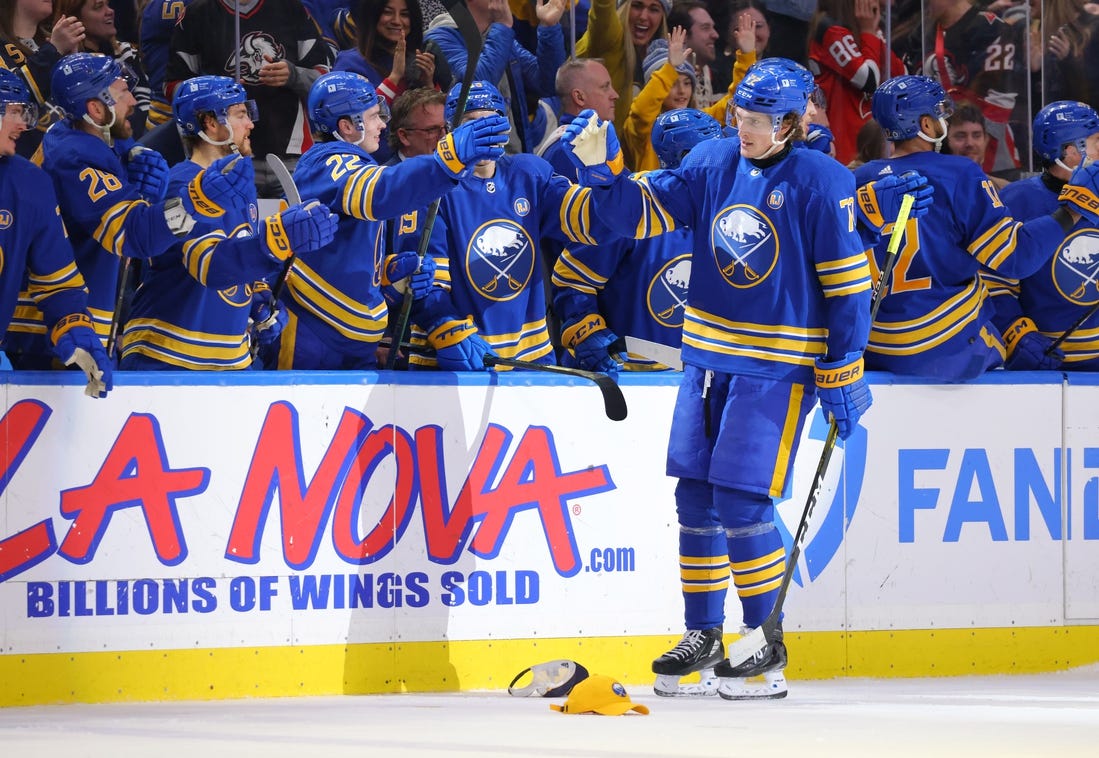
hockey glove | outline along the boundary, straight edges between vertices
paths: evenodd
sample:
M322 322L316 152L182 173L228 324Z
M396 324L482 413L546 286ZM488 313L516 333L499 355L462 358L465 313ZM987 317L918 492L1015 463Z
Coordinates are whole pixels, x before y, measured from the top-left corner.
M830 362L817 359L815 377L821 406L827 418L836 422L839 438L846 440L854 432L859 419L872 403L872 397L864 375L862 353L848 353L842 360Z
M562 340L565 345L573 350L578 366L585 370L613 374L617 372L619 365L610 355L609 346L619 338L608 329L602 317L596 314L590 314L562 332Z
M433 285L436 266L434 258L426 254L421 265L417 252L406 251L386 257L382 278L382 292L388 301L395 302L402 300L406 291L411 288L414 300L420 300L430 292Z
M894 222L898 215L902 199L905 194L912 194L915 200L909 218L917 218L926 215L933 201L934 189L927 182L926 178L913 170L899 176L889 175L858 188L856 195L859 219L865 226L880 235L885 227Z
M1063 187L1059 196L1060 203L1068 210L1080 214L1093 227L1099 227L1099 162L1092 162L1086 166L1082 164L1074 170L1068 182Z
M273 300L273 294L269 286L264 282L257 282L254 286L249 321L252 338L260 347L268 347L278 339L287 322L288 318L285 309L278 309Z
M337 228L338 220L328 207L315 200L289 207L277 214L268 217L260 223L260 233L266 241L269 254L280 261L284 261L292 255L308 252L322 248L333 240Z
M470 319L447 321L436 327L428 336L429 343L435 348L438 365L441 369L451 371L485 371L484 359L485 355L495 355L494 351L478 334Z
M587 186L605 186L610 184L625 170L624 159L613 125L609 122L600 120L593 109L583 110L571 123L566 126L560 140L566 153L576 168L580 184Z
M164 200L167 191L169 167L166 161L160 153L154 150L140 146L136 146L129 151L126 167L128 181L135 186L141 197L151 204L155 204Z
M1013 322L1005 331L1003 337L1007 351L1006 370L1053 370L1059 368L1064 360L1064 352L1058 348L1046 354L1053 342L1053 339L1039 332L1033 321L1025 316Z
M492 115L461 124L438 142L434 155L435 159L452 178L459 179L466 174L468 168L480 161L497 160L503 155L510 131L510 125L507 119L499 115Z
M224 215L227 207L244 207L256 201L255 176L251 158L237 154L232 154L219 159L198 173L188 185L188 194L196 211L203 216L214 218Z
M87 376L86 396L103 399L113 387L112 364L99 338L92 329L90 317L85 313L77 313L65 317L58 321L51 331L51 340L54 346L54 352L65 365L76 364Z
M831 154L834 137L833 133L825 126L818 124L810 124L805 142L808 147L814 150L827 154Z

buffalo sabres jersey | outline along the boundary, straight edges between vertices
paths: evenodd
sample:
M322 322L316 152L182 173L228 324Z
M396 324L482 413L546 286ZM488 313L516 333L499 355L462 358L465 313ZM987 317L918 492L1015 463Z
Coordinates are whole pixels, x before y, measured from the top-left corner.
M391 166L380 166L359 146L337 141L315 144L298 162L293 175L302 197L321 201L340 217L335 239L326 247L298 256L287 282L290 311L333 350L359 355L373 352L387 325L388 311L380 288L385 246L385 219L395 218L452 189L457 185L432 156L418 156Z
M1057 238L1048 245L1049 258L1035 273L1021 281L997 279L990 282L990 290L1000 296L1005 288L1010 294L995 298L998 324L1003 328L1020 316L1028 316L1045 336L1056 339L1079 320L1089 308L1099 303L1099 230L1091 227L1086 219L1081 219L1064 239ZM1045 174L1009 184L1002 192L1002 199L1016 219L1024 221L1053 213L1059 206L1058 197L1063 182ZM1059 345L1065 354L1064 368L1075 370L1099 370L1099 317L1094 314Z
M919 152L895 158L872 161L854 171L859 187L887 175L918 171L934 189L934 201L925 217L908 221L894 269L872 331L867 352L867 366L912 375L930 375L936 365L948 365L951 358L970 351L970 345L982 341L996 349L1000 334L991 323L985 279L977 274L984 269L1003 276L1018 278L1033 273L1048 256L1048 241L1065 236L1057 221L1047 216L1022 224L1010 216L992 183L975 163L964 157ZM873 253L879 270L885 260L889 226Z
M122 335L122 357L141 355L182 369L205 370L245 369L251 364L247 331L254 280L278 274L282 264L266 252L264 239L254 235L258 207L254 195L249 201L226 207L224 215L214 218L205 217L192 206L186 187L202 168L196 162L185 161L171 168L168 196L181 196L198 222L185 242L177 244L172 251L150 261L134 296L129 318Z
M553 361L553 347L546 319L545 279L540 241L545 236L566 243L596 244L591 235L586 200L590 192L555 174L545 160L529 154L507 155L496 162L494 175L490 178L467 176L457 190L443 197L431 240L431 251L436 261L436 285L448 291L454 315L472 318L481 336L500 356L530 361ZM422 339L426 334L418 328L413 335ZM421 364L426 362L414 357L412 362Z
M113 316L121 257L148 258L161 254L177 242L166 224L162 206L152 206L140 197L135 186L130 183L121 156L134 142L117 140L112 148L98 137L74 128L65 120L52 126L44 138L44 168L52 179L78 267L88 287L88 307L95 331L106 342ZM35 315L30 297L22 295L16 317L28 323L42 318Z
M0 66L16 73L27 87L39 110L39 121L35 129L24 132L16 143L16 153L31 160L36 164L40 165L42 161L41 144L46 130L57 121L57 114L52 108L45 106L50 94L50 80L52 69L62 56L52 44L44 44L35 51L27 54L20 47L6 40L0 47Z
M45 173L21 156L0 158L0 299L0 323L15 333L33 331L42 334L62 317L85 311L87 298L83 279L74 262L72 249L66 237L52 184ZM24 312L13 320L21 289L25 289Z
M740 155L739 145L731 140L709 140L694 146L689 162L675 170L654 172L618 182L595 196L599 214L617 233L645 239L685 225L692 229L692 261L682 341L684 362L708 369L813 384L814 359L828 356L836 360L864 350L869 323L870 275L866 256L855 230L854 185L849 171L829 157L813 150L790 150L782 159L759 166Z
M560 319L563 332L591 315L601 315L610 331L619 336L632 336L678 348L681 343L683 323L692 264L692 233L687 229L677 229L659 237L643 240L621 239L598 246L568 246L557 261L553 271L554 310ZM640 356L629 355L626 369L647 370L659 365Z
M140 49L143 68L147 76L151 93L151 100L148 118L150 128L171 119L172 115L170 100L165 93L166 74L170 50L169 46L173 30L183 17L185 7L193 0L149 0L142 11L140 27Z

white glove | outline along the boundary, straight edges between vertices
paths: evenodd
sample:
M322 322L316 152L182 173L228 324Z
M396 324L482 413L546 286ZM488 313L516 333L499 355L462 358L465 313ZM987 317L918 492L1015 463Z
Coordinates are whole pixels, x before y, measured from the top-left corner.
M609 122L596 123L596 119L592 119L578 132L572 137L571 144L575 155L587 166L595 166L605 164L607 160L607 129Z

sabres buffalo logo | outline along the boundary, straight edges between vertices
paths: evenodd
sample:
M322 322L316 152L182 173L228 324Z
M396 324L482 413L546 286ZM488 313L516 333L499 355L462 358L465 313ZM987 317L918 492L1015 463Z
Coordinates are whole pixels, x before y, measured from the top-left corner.
M535 262L535 248L529 235L523 227L507 219L496 219L482 225L472 235L465 261L467 279L478 293L488 299L498 301L511 300L524 290L533 275Z
M750 288L767 278L777 262L778 250L778 240L776 231L767 217L754 207L747 205L733 205L723 210L715 217L711 227L711 243L718 270L729 284L738 288Z
M680 328L683 324L687 298L687 293L691 272L691 257L689 253L676 257L665 263L650 282L647 294L647 303L651 317L663 326L673 328Z
M1093 229L1086 229L1067 237L1052 260L1052 277L1055 287L1065 299L1079 305L1089 306L1099 302L1099 232Z

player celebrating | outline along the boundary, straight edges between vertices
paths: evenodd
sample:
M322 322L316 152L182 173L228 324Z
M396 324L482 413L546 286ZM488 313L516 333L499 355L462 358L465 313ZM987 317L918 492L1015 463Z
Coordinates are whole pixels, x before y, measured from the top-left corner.
M817 399L836 422L841 439L849 437L872 400L862 372L862 355L869 329L870 271L855 228L854 187L850 171L819 151L792 148L803 136L801 122L809 97L804 69L791 61L772 57L753 66L735 91L734 104L740 139L701 142L679 169L626 177L614 129L587 114L568 126L564 137L585 184L606 187L592 194L594 209L622 236L651 237L685 225L693 230L693 254L683 331L684 374L673 416L666 473L677 478L676 497L687 632L676 647L654 661L658 695L714 692L709 669L721 679L717 691L728 699L784 697L787 689L783 671L788 657L780 632L756 657L734 667L723 659L723 605L730 567L747 627L758 627L771 612L785 568L785 550L774 520L773 498L781 496L788 484L804 420ZM693 690L678 687L678 677L702 670L704 685ZM746 680L762 673L766 680L759 686Z
M16 153L17 138L37 125L37 108L27 88L15 73L0 68L0 205L10 217L19 222L0 225L0 248L3 252L3 265L0 269L0 324L6 328L11 321L24 277L27 283L27 294L49 335L55 356L68 366L74 363L88 376L86 395L103 398L112 387L112 368L102 344L92 328L86 305L84 281L74 262L72 250L66 237L50 179L44 172Z
M187 209L199 221L186 242L177 243L173 253L152 259L134 299L122 341L122 368L137 370L227 370L247 368L253 364L248 328L253 321L252 339L262 344L273 342L278 333L266 283L254 280L277 276L291 252L301 254L330 243L337 223L330 211L318 202L291 207L252 226L258 211L249 137L259 113L243 87L226 76L199 76L181 83L173 93L174 117L192 157L170 169L168 194L186 196Z
M924 219L909 221L894 272L871 333L866 355L868 368L951 381L965 381L999 365L1025 331L1001 334L992 322L992 310L986 302L987 289L980 272L987 271L1014 278L1029 276L1050 257L1050 241L1061 241L1086 209L1099 180L1099 166L1076 169L1069 186L1077 193L1054 212L1020 223L1008 214L992 183L970 159L936 152L946 136L950 104L941 85L926 76L901 76L885 82L874 95L872 112L894 146L892 158L868 162L854 172L860 187L884 175L919 171L934 189L936 200ZM880 267L885 255L884 243L880 241L874 253Z
M297 258L286 280L288 321L280 340L278 368L317 369L374 369L377 364L375 352L386 326L389 312L380 287L409 278L417 269L420 259L412 252L386 258L384 248L384 219L396 217L454 189L474 162L501 156L509 125L503 117L486 118L457 128L440 140L433 154L413 157L392 166L378 166L369 154L377 150L386 115L371 83L353 72L333 72L318 79L309 92L308 107L310 122L318 140L299 161L293 175L303 196L317 198L339 216L339 226L332 244ZM430 269L411 277L414 290L430 288Z

